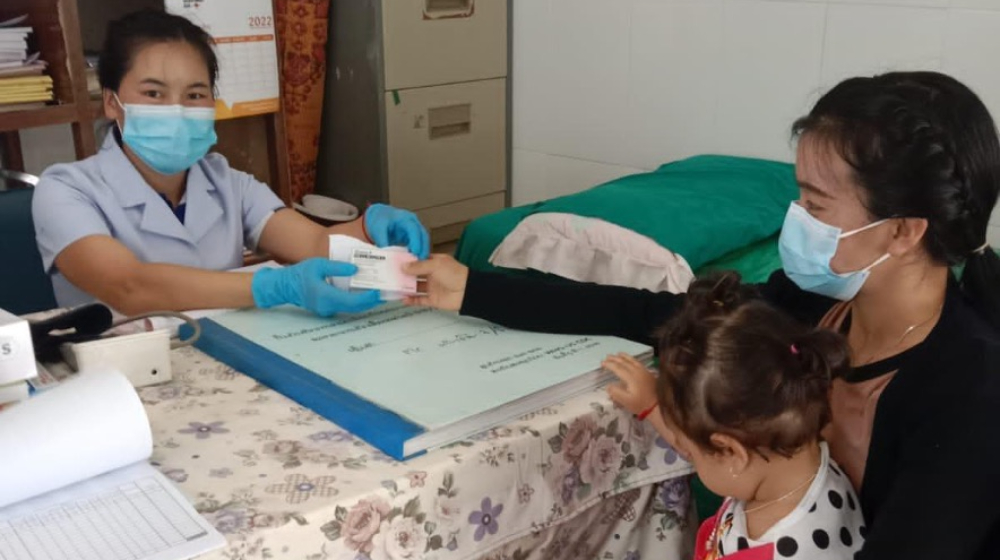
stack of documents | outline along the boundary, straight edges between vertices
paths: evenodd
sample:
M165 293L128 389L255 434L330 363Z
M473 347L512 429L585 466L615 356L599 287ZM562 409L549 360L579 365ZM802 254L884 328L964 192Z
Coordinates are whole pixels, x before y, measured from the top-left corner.
M206 521L164 475L147 463L152 450L152 435L142 403L126 376L114 371L85 371L69 381L0 413L0 447L3 451L0 475L0 560L186 560L224 546L225 538Z
M0 410L8 406L26 399L29 397L29 384L25 381L12 382L14 383L0 384Z
M40 60L38 54L30 54L27 40L33 28L21 25L27 20L26 15L0 22L0 112L35 108L53 99L53 83L51 77L44 74L46 63Z

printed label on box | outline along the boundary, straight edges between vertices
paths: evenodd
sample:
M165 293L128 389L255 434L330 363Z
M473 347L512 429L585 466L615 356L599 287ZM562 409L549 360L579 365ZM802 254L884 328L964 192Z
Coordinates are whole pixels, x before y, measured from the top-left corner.
M6 337L0 337L0 361L4 361L10 359L12 359L18 355L18 349L17 342L14 338Z
M390 292L413 294L417 292L417 277L407 275L402 272L402 265L417 260L415 256L407 252L360 248L352 250L351 262L357 266L358 271L350 280L350 287L356 289L372 289Z

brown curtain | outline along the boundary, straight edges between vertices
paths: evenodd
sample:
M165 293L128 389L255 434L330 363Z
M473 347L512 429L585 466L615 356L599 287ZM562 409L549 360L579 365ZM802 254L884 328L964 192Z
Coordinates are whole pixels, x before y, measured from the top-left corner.
M290 188L292 200L297 201L314 190L326 69L326 49L329 19L329 0L275 0L274 5L279 54L281 58L283 97L287 147L290 172Z

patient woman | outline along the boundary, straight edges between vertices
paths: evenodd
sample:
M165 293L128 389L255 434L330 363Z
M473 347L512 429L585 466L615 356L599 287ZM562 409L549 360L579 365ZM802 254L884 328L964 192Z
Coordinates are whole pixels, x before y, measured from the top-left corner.
M1000 189L1000 143L994 121L981 100L963 84L945 75L928 72L908 72L845 80L830 91L792 128L798 139L796 166L801 198L790 206L779 242L783 266L760 290L767 301L807 323L835 330L848 337L852 370L833 383L830 395L833 420L824 432L832 457L843 467L858 492L867 527L866 540L856 559L994 559L1000 549L1000 440L995 433L1000 402L1000 260L986 243L987 226ZM428 276L428 294L409 303L456 310L518 328L558 332L613 334L652 344L651 334L680 308L684 296L586 284L554 284L469 270L445 256L413 265L409 272ZM950 267L965 264L960 282Z
M115 122L98 154L81 162L51 166L42 176L34 194L33 211L38 245L60 305L70 306L97 298L127 315L146 311L295 304L325 317L340 312L359 312L379 304L378 292L347 293L325 282L328 277L354 275L354 265L328 260L328 234L342 233L383 245L400 244L419 256L427 256L429 235L412 213L382 205L372 205L358 221L326 229L286 208L267 186L230 167L221 155L207 153L215 142L214 111L218 62L208 33L184 18L155 11L141 11L110 23L98 66L106 117ZM253 274L222 272L240 266L245 245L295 265L280 269L264 269Z

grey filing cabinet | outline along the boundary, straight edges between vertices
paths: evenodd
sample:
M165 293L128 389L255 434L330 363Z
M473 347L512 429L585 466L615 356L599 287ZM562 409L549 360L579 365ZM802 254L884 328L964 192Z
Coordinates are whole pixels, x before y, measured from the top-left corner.
M363 206L371 202L384 202L415 211L430 230L435 243L456 239L465 223L481 215L502 209L507 203L509 167L508 75L510 0L332 0L323 124L317 170L317 192Z

